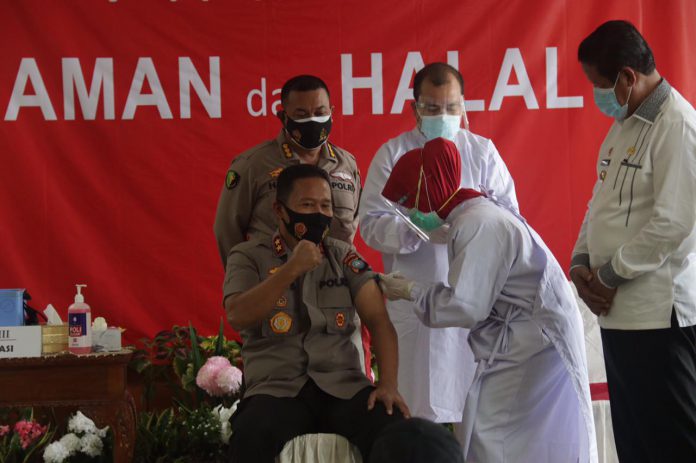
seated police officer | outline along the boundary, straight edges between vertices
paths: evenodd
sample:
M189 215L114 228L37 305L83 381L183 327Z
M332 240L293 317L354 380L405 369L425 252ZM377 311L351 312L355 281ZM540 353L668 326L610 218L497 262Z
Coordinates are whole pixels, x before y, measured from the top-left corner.
M278 218L279 230L275 235L251 240L235 246L229 253L224 286L224 304L230 324L241 333L246 391L232 420L231 457L235 463L272 462L288 440L302 434L323 432L343 435L358 447L367 462L373 441L383 427L410 414L397 389L398 352L395 331L388 317L380 290L368 265L349 244L326 237L333 215L330 182L326 172L315 166L303 164L286 167L278 177L274 211ZM380 369L380 379L374 386L362 370L358 352L352 341L355 310L372 334L373 344Z

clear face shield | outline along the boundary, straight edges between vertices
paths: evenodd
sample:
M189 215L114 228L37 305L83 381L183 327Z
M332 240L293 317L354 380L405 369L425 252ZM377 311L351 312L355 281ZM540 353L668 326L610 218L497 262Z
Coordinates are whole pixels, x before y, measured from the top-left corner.
M464 128L468 130L469 125L465 110L464 99L461 95L455 98L432 98L421 94L415 105L419 121L419 128L428 140L440 137L453 141L463 122Z

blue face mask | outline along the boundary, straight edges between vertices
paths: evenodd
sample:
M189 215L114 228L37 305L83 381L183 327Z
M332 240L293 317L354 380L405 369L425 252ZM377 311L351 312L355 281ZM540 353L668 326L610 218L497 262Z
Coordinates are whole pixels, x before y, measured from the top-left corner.
M421 229L427 232L433 231L438 228L444 224L444 220L438 216L437 212L433 211L426 213L422 212L417 209L412 209L409 213L409 217L413 223Z
M443 138L454 141L456 135L459 130L462 117L461 115L456 115L442 114L435 116L420 116L420 129L427 139L429 141L436 138Z
M618 121L623 121L626 117L628 110L628 101L633 87L629 87L629 93L626 102L623 106L619 104L615 93L615 89L619 78L620 73L616 79L614 85L611 89L607 89L595 87L593 89L594 100L596 105L601 112L606 115L614 118Z

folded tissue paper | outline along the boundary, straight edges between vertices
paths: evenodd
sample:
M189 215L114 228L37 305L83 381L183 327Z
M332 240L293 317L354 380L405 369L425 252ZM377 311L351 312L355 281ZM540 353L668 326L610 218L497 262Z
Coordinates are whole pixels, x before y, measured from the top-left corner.
M68 324L64 323L52 304L48 304L44 312L47 319L47 324L41 326L42 330L42 355L66 352L68 349Z
M121 350L121 329L116 327L108 327L106 320L102 317L97 317L92 324L92 352L117 352Z

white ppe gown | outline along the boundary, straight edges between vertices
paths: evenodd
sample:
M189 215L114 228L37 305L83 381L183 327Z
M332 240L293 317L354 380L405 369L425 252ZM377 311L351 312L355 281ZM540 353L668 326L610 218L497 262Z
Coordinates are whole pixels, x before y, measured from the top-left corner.
M431 329L420 322L415 315L413 302L403 301L388 301L387 309L398 335L399 351L399 389L414 416L426 418L436 422L457 423L461 419L466 395L475 371L473 356L467 342L468 329L463 328ZM408 278L436 283L446 281L448 270L447 249L445 245L424 243L383 202L381 192L397 160L408 151L424 146L426 139L417 128L388 141L378 150L371 163L363 190L359 211L361 236L368 245L382 253L385 272L399 271ZM460 129L454 141L462 157L461 187L478 189L482 185L505 198L517 208L513 180L492 141Z
M586 361L582 320L575 298L561 268L541 239L513 210L500 206L489 198L475 198L462 203L451 212L447 221L451 223L448 247L450 264L447 284L416 282L412 293L419 308L418 316L431 327L470 327L469 343L478 363L475 376L467 398L461 426L466 461L470 463L595 463L597 454Z

